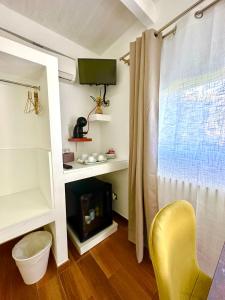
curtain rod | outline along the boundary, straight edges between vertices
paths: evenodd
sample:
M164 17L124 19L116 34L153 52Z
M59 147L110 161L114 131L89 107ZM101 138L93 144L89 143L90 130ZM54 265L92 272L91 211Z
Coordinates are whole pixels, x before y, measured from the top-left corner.
M204 2L206 0L199 0L191 6L178 15L173 19L158 30L155 34L156 36L160 33L162 32L177 21L187 14L195 8L200 4ZM199 18L203 17L204 12L222 0L216 0L214 1L205 7L200 10L197 11L194 16L197 18ZM126 59L126 57L131 53L129 52L128 52L122 56L119 60L124 62L126 65L126 62L129 66L129 59ZM171 34L176 32L176 26L174 29L170 31L162 37L164 38Z
M40 86L36 86L22 83L14 81L4 79L0 79L0 82L8 83L17 85L26 87L39 90L40 92Z
M175 34L177 27L177 25L175 25L175 27L164 35L163 34L162 38L165 38L171 34ZM127 60L124 58L128 56L130 52L128 52L125 54L121 57L120 56L120 60ZM160 33L160 31L159 31L155 33L157 34L156 35Z
M188 8L178 15L173 19L157 31L156 34L158 34L165 30L166 29L174 23L180 19L191 11L196 7L205 1L206 0L200 0L198 1Z
M129 52L128 52L121 57L120 58L119 60L124 62L126 64L130 65L129 57L127 60L126 57L131 53ZM177 26L175 26L175 27L164 35L162 37L163 39L172 34L175 34L177 29ZM158 34L157 32L156 34Z
M71 59L75 61L76 59L65 54L50 48L43 45L35 42L30 39L27 38L23 36L6 29L2 27L0 27L0 31L2 31L14 36L26 42L42 49L46 50L55 54L60 55L67 58Z

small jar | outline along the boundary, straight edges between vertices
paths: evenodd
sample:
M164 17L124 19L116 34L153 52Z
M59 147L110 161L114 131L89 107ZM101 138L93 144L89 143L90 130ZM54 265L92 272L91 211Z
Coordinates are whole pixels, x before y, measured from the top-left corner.
M72 151L71 153L69 149L65 149L63 155L63 163L67 163L75 161L74 160L74 154Z

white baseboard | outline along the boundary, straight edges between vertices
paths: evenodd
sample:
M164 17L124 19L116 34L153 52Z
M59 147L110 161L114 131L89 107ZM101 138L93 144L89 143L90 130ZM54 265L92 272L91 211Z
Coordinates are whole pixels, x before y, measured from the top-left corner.
M103 230L97 234L86 241L82 242L80 242L78 238L72 229L67 223L67 226L68 234L72 242L76 248L80 255L81 255L88 251L102 241L112 234L117 231L118 227L118 224L114 221L113 220L113 224Z

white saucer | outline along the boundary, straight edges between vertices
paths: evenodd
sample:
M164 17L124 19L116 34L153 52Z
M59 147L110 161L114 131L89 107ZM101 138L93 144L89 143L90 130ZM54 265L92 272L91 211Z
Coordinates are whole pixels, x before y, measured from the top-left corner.
M107 160L105 160L103 161L90 162L86 161L82 163L84 164L89 165L99 164L107 162Z

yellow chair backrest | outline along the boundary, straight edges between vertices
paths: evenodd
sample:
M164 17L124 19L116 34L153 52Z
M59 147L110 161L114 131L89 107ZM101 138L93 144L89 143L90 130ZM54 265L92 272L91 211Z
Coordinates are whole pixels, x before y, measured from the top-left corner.
M150 253L155 273L160 299L165 300L173 300L190 299L190 294L198 278L200 270L198 266L196 255L196 225L194 209L187 201L181 200L173 202L159 211L155 217L151 227L149 242Z

